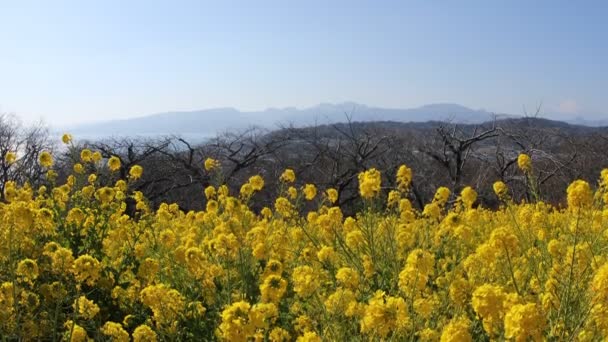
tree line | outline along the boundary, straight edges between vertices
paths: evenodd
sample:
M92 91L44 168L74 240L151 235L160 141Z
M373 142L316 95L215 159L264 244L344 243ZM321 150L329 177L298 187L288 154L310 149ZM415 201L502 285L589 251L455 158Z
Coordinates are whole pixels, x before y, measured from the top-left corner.
M250 176L258 174L265 179L265 188L251 199L255 210L272 205L271 199L280 191L279 177L286 167L296 171L298 187L311 182L321 189L336 188L340 195L337 203L348 215L360 208L357 177L360 172L373 167L382 172L385 191L395 187L395 174L398 167L404 164L411 168L414 174L410 195L412 203L419 208L432 199L436 189L441 186L449 187L453 200L463 187L472 186L479 192L478 204L489 207L497 206L498 202L492 190L492 184L499 179L508 185L514 201L531 200L534 195L547 202L559 205L565 201L564 190L573 179L583 179L595 184L601 170L608 166L608 127L600 128L578 126L532 117L498 120L476 125L447 122L408 123L390 122L353 122L347 117L344 123L303 127L284 126L272 131L256 128L220 134L202 143L194 144L179 136L167 136L147 139L124 137L91 141L75 139L69 146L63 146L50 136L48 128L41 125L24 126L11 115L0 115L0 189L4 201L4 186L9 181L36 186L48 183L45 170L37 163L41 151L52 151L55 158L54 169L57 173L59 182L73 172L73 166L80 161L80 150L86 148L100 152L103 158L118 157L122 163L117 176L126 177L131 166L140 165L144 168L143 176L132 184L133 190L141 191L155 207L164 202L178 204L183 210L199 210L205 207L204 189L211 184L224 183L235 193ZM533 166L532 177L526 177L517 167L517 157L521 152L532 156ZM117 175L102 167L96 171L100 184L111 184ZM220 161L220 173L208 173L203 167L204 160L210 157ZM8 153L16 153L18 157L15 163L6 161Z

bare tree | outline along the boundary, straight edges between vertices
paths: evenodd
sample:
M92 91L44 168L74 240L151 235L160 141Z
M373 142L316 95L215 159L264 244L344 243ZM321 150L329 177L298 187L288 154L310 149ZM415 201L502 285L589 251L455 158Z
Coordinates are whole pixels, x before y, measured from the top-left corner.
M4 190L7 182L12 181L22 184L28 183L33 186L39 185L43 180L44 169L39 165L38 160L39 154L43 151L53 151L53 146L49 139L48 130L42 124L38 124L27 127L23 126L17 118L11 115L4 114L0 114L0 196L4 201ZM15 153L18 159L13 163L9 163L6 158L9 153Z
M498 137L500 133L496 126L494 121L489 127L477 126L464 128L456 124L440 123L436 130L436 140L431 144L423 144L420 149L448 173L451 182L450 187L452 191L458 190L462 185L464 170L472 155L477 153L476 148L484 141Z

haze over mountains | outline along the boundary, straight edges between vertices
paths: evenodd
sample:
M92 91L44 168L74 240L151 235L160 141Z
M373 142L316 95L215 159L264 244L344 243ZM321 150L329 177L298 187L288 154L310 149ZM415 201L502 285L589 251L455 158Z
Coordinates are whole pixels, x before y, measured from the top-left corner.
M386 121L409 122L444 121L473 124L489 121L498 118L518 117L514 115L494 113L483 110L475 110L456 104L443 103L426 105L421 107L408 109L393 109L368 106L352 102L336 104L323 103L310 108L300 109L291 107L285 108L270 108L263 111L242 111L232 108L220 108L183 112L168 112L128 119L107 121L62 128L82 138L94 139L111 136L153 136L177 134L194 140L203 139L224 131L236 131L254 126L272 129L288 125L301 126L345 122L349 117L354 121ZM598 121L586 121L580 118L565 120L571 123L592 126L608 125L608 120Z

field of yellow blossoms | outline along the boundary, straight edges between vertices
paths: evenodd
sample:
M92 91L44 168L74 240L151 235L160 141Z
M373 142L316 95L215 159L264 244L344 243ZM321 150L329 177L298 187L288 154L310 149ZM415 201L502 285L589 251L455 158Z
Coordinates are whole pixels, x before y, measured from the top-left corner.
M407 197L413 171L403 165L397 172L398 188L383 189L380 173L373 168L359 175L359 190L366 208L353 217L347 217L334 205L339 195L334 189L319 189L313 184L299 184L293 171L288 169L281 176L282 191L271 207L254 213L248 206L264 186L264 178L255 175L235 194L219 183L200 194L208 200L205 212L182 212L175 204L164 204L152 211L142 194L129 189L145 171L139 166L132 167L128 179L115 179L110 186L101 186L95 174L83 170L117 170L121 167L119 158L102 159L99 153L84 149L66 184L54 184L53 155L42 152L39 163L48 169L48 185L37 188L6 183L5 202L0 204L0 334L2 341L58 340L85 341L193 341L215 340L238 341L415 341L552 340L595 341L608 338L608 170L603 171L597 185L577 179L567 189L567 208L559 208L543 203L514 203L504 182L494 183L494 189L502 204L497 211L475 206L477 193L467 186L458 195L439 187L434 200L421 211L413 209ZM517 162L523 174L533 178L533 166L528 156L522 154ZM209 158L202 166L210 173L221 172L219 162ZM136 214L126 216L126 201L130 198L136 202ZM302 214L300 208L309 200L319 209ZM19 156L9 152L5 160L13 163Z

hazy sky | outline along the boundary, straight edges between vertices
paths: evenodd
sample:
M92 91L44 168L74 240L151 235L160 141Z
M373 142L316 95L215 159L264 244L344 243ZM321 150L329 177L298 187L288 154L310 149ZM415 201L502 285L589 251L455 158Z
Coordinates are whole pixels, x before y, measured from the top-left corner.
M530 112L542 101L544 111L608 117L608 1L450 1L446 0L394 1L212 1L54 1L0 0L0 112L14 113L28 121L43 117L47 123L56 124L135 116L173 110L189 110L229 106L245 110L290 106L305 107L324 102L354 101L371 105L391 107L412 107L435 102L452 102L493 111L521 114L525 106Z

